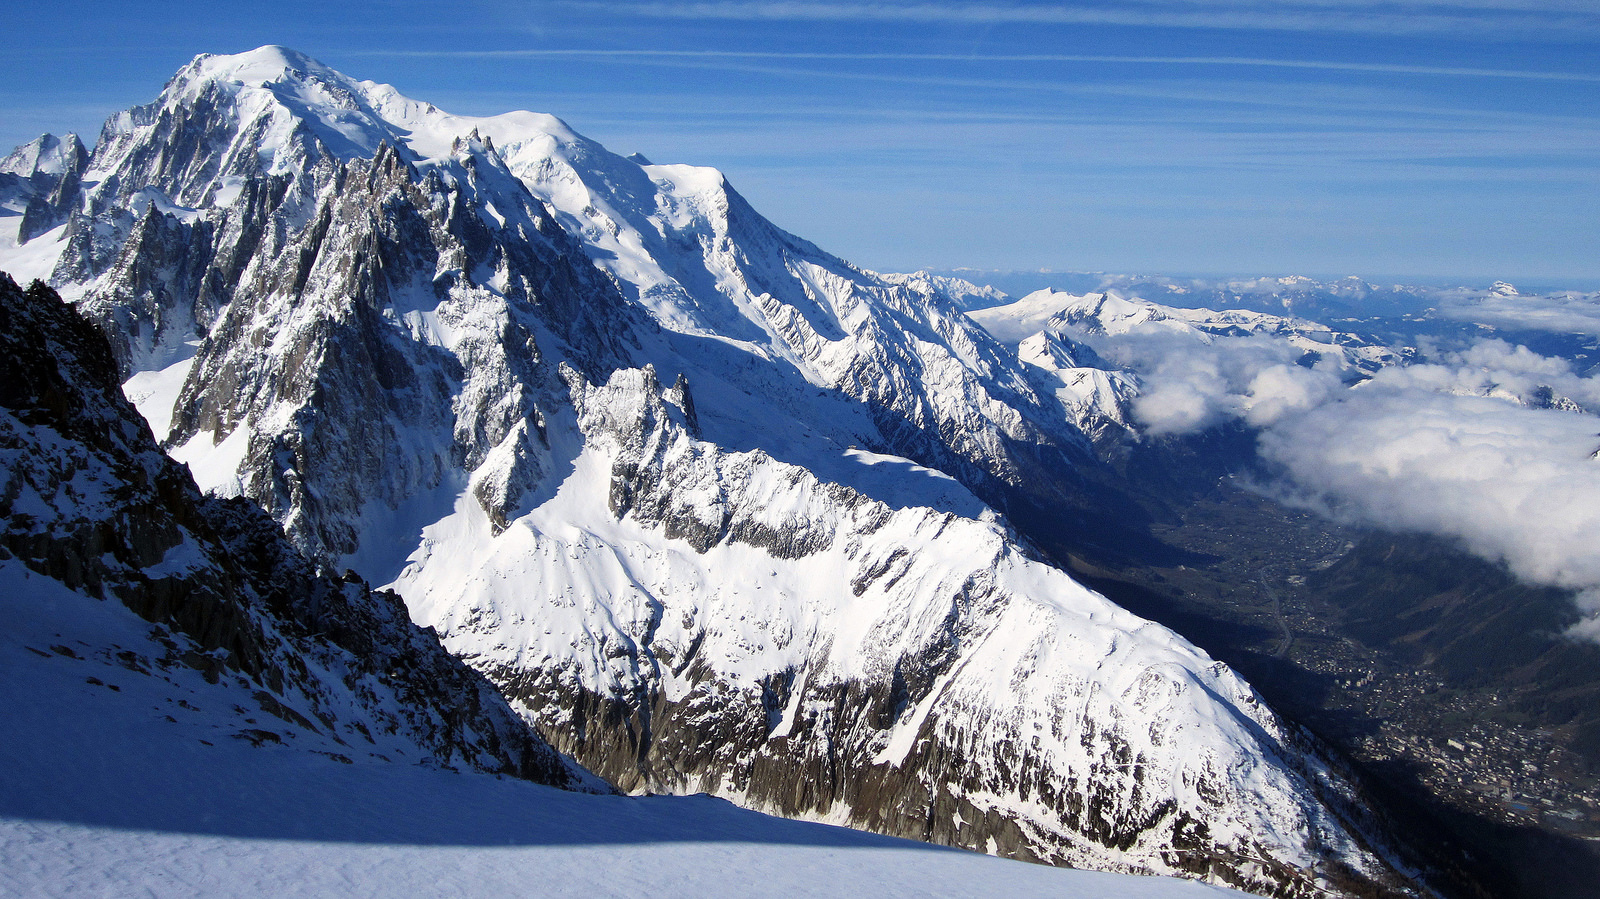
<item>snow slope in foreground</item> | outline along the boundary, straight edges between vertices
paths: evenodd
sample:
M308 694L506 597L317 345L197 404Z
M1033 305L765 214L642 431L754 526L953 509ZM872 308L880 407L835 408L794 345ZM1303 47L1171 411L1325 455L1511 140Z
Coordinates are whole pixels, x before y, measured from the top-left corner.
M15 896L350 896L895 896L1218 897L1242 894L1198 883L1047 868L828 826L773 819L705 796L636 798L569 793L516 780L364 758L335 760L319 736L272 719L251 720L249 691L224 677L215 685L190 668L136 670L127 659L160 657L149 636L151 626L118 603L87 598L8 560L0 564L0 863L0 895ZM244 734L271 729L282 737L254 746Z

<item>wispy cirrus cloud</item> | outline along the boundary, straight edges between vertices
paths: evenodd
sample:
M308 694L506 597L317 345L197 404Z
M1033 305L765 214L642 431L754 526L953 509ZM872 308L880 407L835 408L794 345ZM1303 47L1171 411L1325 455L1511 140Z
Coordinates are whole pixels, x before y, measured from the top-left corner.
M1589 83L1600 83L1600 73L1448 66L1435 66L1253 57L1105 55L1040 53L986 54L928 53L872 53L728 50L682 50L639 48L529 48L525 49L474 49L376 50L355 52L348 55L423 58L566 58L663 60L729 64L744 61L926 62L1013 63L1078 63L1161 67L1203 67L1289 69L1315 71L1418 75Z
M751 2L747 0L712 0L684 3L563 1L558 6L662 19L846 22L853 21L998 25L1080 25L1366 33L1535 34L1548 39L1576 39L1600 31L1600 13L1592 5L1573 2L1536 3L1517 0L1453 0L1449 2L1372 2L1368 0L1299 0L1295 2L1262 2L1258 0L1157 0L1129 3L1006 4L1002 3L846 3L791 0L784 2Z

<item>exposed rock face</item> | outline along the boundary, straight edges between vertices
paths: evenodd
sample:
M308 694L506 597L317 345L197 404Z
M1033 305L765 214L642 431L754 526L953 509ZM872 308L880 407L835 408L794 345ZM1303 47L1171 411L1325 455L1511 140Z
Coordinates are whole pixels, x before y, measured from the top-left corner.
M1346 782L1258 702L1248 685L1170 632L1127 614L1037 560L985 500L1027 483L1041 496L1077 502L1093 461L1089 440L1045 381L961 314L949 285L865 273L770 225L713 170L626 161L543 115L464 120L275 47L233 57L199 57L151 104L108 121L53 276L114 339L117 360L154 417L173 412L166 444L214 494L259 502L305 553L388 580L453 651L494 680L551 740L626 789L709 790L759 807L1075 866L1199 875L1279 895L1316 895L1321 888L1405 889ZM251 558L279 553L238 502L208 501L213 529Z
M229 668L258 683L257 699L270 714L357 745L399 742L437 760L559 785L575 782L576 772L526 728L489 683L443 650L435 636L412 625L398 596L369 588L353 575L341 580L324 576L288 545L274 520L246 500L203 497L185 470L160 452L143 420L120 394L112 352L101 333L40 283L25 291L0 274L0 356L7 360L0 384L0 452L5 468L0 480L0 553L92 596L121 601L140 615L193 641L183 660L214 676Z

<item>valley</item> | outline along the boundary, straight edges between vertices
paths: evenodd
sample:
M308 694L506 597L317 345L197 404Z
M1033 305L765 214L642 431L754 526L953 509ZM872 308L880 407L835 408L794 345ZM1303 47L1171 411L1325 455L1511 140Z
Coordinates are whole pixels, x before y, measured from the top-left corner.
M1062 546L1066 566L1091 585L1134 612L1168 624L1250 677L1272 704L1340 750L1378 795L1389 797L1394 826L1429 836L1417 842L1433 847L1432 861L1467 895L1554 897L1582 895L1600 871L1600 770L1593 752L1600 648L1555 636L1572 615L1567 596L1521 585L1503 571L1437 539L1392 535L1331 523L1317 514L1285 508L1225 476L1212 489L1191 493L1174 520L1151 526L1157 539L1192 553L1187 564L1141 567L1110 561L1104 568ZM1436 617L1442 596L1461 602L1464 595L1489 624L1466 641L1479 645L1470 662L1454 657L1411 629L1418 618ZM1539 610L1548 617L1544 637L1526 641L1498 664L1485 662L1502 650L1510 634L1484 608ZM1415 578L1430 569L1439 580L1418 589ZM1566 695L1567 703L1551 705L1552 695Z

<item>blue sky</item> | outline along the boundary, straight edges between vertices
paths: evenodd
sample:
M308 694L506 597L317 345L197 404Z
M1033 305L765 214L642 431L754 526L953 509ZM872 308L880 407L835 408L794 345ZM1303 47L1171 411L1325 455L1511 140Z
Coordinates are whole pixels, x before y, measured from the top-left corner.
M1144 0L1140 2L655 2L247 3L219 1L35 4L8 13L8 49L0 60L0 144L15 145L45 130L95 135L105 115L152 98L168 76L197 52L235 52L270 42L296 47L353 76L383 81L454 112L485 115L521 107L555 114L618 152L641 151L655 161L715 165L773 221L861 265L880 270L955 268L1499 278L1600 285L1600 7L1591 0Z

